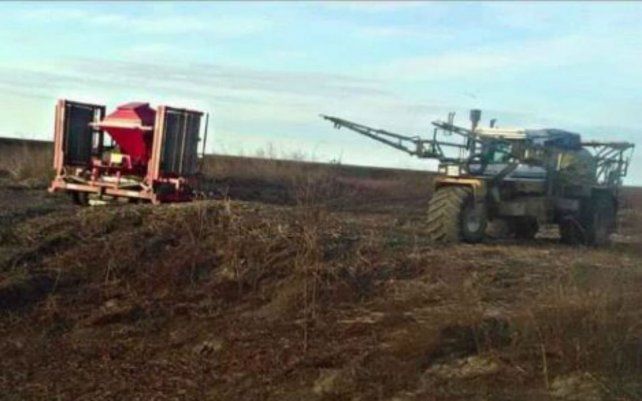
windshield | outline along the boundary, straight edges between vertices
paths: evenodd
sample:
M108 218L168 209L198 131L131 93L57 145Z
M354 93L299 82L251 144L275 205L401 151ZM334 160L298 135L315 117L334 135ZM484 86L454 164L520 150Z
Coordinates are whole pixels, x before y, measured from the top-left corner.
M511 144L507 142L494 142L485 146L482 152L484 160L488 164L497 164L506 163L510 160L511 154Z

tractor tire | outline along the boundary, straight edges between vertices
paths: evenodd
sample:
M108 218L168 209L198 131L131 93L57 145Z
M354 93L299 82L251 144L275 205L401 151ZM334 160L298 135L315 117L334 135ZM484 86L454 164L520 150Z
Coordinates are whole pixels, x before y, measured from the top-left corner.
M614 198L609 194L598 194L593 197L587 210L587 214L584 218L584 223L586 234L586 244L593 246L603 246L609 244L611 234L615 231L616 223L616 210Z
M579 217L566 217L560 224L560 233L562 242L567 244L574 245L602 246L607 245L610 241L610 235L615 231L616 221L616 210L614 198L609 194L597 194L583 204L581 213Z
M537 219L532 217L523 217L519 218L516 218L510 221L510 229L512 233L516 239L526 240L530 240L534 239L536 235L539 230L539 225Z
M487 223L485 211L480 206L475 204L472 189L462 186L448 186L437 189L430 200L428 208L427 231L429 239L434 242L449 243L454 243L462 241L470 243L476 243L483 240Z
M579 220L573 216L567 216L560 222L559 227L561 242L568 245L579 245L584 243L584 236L585 238L584 229Z

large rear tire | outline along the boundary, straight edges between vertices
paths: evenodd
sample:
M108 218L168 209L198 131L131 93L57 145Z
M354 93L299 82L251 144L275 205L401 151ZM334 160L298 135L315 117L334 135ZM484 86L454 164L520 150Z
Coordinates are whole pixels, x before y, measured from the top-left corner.
M585 236L585 232L584 228L576 217L572 216L567 216L562 219L559 225L560 236L561 238L561 242L568 245L579 245L584 243Z
M580 216L567 216L560 224L560 233L562 242L567 244L576 245L602 246L609 244L611 234L615 231L616 223L616 207L614 198L609 194L598 193L584 203L581 211Z
M453 243L462 241L472 243L476 243L483 240L487 224L486 214L483 205L477 204L474 200L473 193L470 188L461 186L448 186L437 189L430 200L428 210L427 230L429 238L434 242Z
M615 231L616 223L616 210L614 198L609 194L596 194L592 199L585 218L586 234L586 244L594 246L601 246L609 244L611 234Z

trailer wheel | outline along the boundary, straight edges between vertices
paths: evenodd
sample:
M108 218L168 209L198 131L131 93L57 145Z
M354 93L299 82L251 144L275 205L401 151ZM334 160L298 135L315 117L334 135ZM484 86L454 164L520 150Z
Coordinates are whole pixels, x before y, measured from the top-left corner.
M474 202L473 194L471 189L463 186L446 186L438 189L430 200L428 208L427 230L430 240L437 242L457 242L462 241L472 243L480 242L483 238L487 224L486 214L482 207Z
M73 191L74 192L70 192L70 195L73 203L79 206L88 206L89 204L89 193L85 192L81 192Z

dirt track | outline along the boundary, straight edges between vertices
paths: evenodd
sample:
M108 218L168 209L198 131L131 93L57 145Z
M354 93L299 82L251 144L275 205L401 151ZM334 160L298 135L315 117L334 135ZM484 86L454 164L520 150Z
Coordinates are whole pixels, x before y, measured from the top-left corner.
M187 205L74 208L64 198L45 195L43 189L4 187L0 193L3 221L0 274L0 400L123 400L336 399L445 400L640 399L642 364L641 292L642 284L641 248L642 218L639 211L626 211L622 234L613 246L603 249L570 248L557 244L553 231L534 242L496 241L476 246L436 247L424 241L415 218L422 214L420 202L365 203L356 209L318 207L313 205L283 206L249 202L206 201Z

